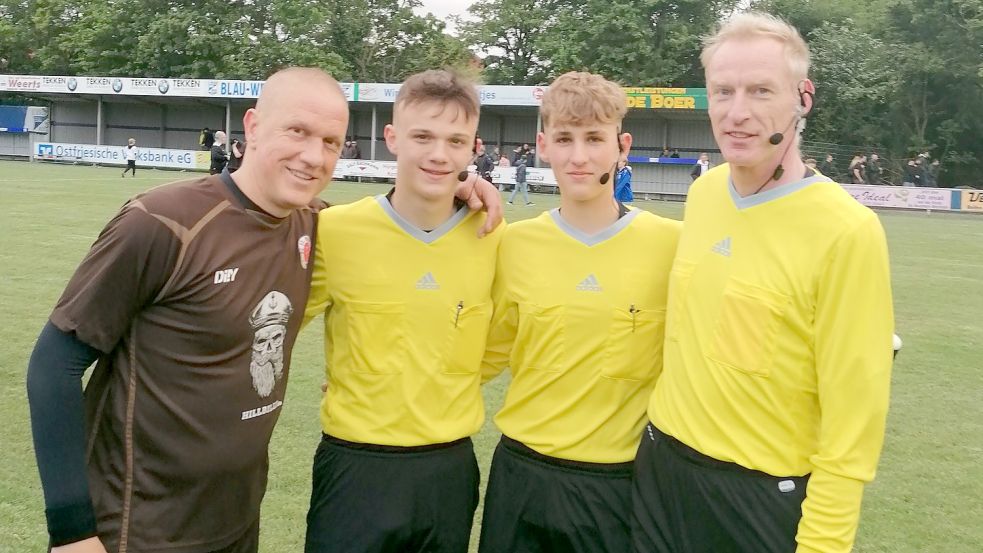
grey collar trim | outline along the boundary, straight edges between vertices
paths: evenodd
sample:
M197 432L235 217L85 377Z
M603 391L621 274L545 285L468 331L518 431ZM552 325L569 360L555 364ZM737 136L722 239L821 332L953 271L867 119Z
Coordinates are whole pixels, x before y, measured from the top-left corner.
M573 227L562 218L559 208L554 208L549 213L555 223L565 234L589 247L603 242L613 237L629 225L634 218L641 212L637 209L631 210L608 227L593 235L589 235Z
M728 189L735 206L740 210L746 209L766 203L792 194L814 183L830 181L830 179L818 173L810 177L745 197L741 197L737 192L731 176L728 176Z
M451 231L454 227L468 216L470 211L466 206L462 207L443 223L431 231L427 232L417 227L408 221L395 211L388 198L381 194L376 197L377 202L387 215L401 228L409 235L424 243L429 244L434 242Z

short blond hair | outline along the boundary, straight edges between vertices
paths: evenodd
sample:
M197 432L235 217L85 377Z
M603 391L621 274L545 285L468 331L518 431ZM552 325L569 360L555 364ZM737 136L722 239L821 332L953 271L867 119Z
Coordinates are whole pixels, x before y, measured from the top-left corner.
M555 124L581 125L592 122L620 125L627 112L627 95L621 87L599 75L585 72L568 72L557 78L549 87L543 97L540 111L544 126Z
M782 44L790 72L797 79L807 79L810 66L810 54L808 46L798 31L783 19L762 12L746 12L735 15L724 23L715 34L705 37L703 41L703 49L700 57L703 67L707 68L711 59L721 45L729 40L746 40L756 38L771 38Z
M480 103L478 95L476 82L466 75L455 70L429 70L413 75L406 79L400 88L395 101L394 110L399 110L408 105L430 102L438 103L442 106L453 105L461 109L469 120L476 120L480 112Z

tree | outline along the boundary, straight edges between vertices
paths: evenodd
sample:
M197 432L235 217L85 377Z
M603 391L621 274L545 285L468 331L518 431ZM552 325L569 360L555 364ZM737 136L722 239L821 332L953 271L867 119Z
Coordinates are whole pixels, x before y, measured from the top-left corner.
M842 144L884 144L884 123L889 116L888 102L899 86L899 77L893 67L893 48L867 33L849 26L850 20L844 24L825 23L816 28L808 35L812 56L812 78L817 88L817 100L814 111L810 114L809 139Z
M732 0L617 0L613 1L579 0L560 10L556 25L547 31L542 50L544 55L553 61L553 76L569 70L581 69L599 73L630 86L702 86L704 79L699 60L701 37L711 31L719 19L733 10L737 2Z
M855 143L886 146L889 156L900 162L917 152L928 151L943 162L942 185L978 181L983 156L983 68L983 5L977 0L872 0L859 13L853 0L764 0L753 5L785 18L805 33L813 54L812 74L817 82L817 107L809 129L809 137L836 143Z
M538 41L541 34L552 18L551 11L561 5L563 1L547 2L539 0L480 0L469 7L470 21L459 21L462 39L484 59L486 81L495 84L528 85L543 84L548 74L548 61L540 54Z

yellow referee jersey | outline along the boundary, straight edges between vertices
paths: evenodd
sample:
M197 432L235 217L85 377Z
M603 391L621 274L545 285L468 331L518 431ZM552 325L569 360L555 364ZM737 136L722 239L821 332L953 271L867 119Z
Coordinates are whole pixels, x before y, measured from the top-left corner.
M480 370L492 308L490 295L497 251L504 225L483 239L476 238L485 216L462 208L441 226L429 232L421 231L396 213L384 195L324 210L320 213L312 285L305 321L325 312L325 354L328 388L320 406L323 432L345 440L382 445L411 446L448 442L476 433L485 419L480 387Z
M778 476L811 475L798 532L799 552L849 552L855 535L864 482L872 480L883 442L892 360L893 313L886 239L877 216L821 174L745 198L737 196L725 164L696 181L690 190L679 248L671 274L664 370L652 395L648 414L658 428L708 456Z
M603 463L625 462L634 459L644 422L646 403L661 368L668 277L679 234L680 223L633 209L605 231L588 237L564 222L557 209L535 218L510 225L502 239L494 289L495 309L483 371L487 381L509 366L513 375L503 408L494 419L504 434L543 454L569 460Z

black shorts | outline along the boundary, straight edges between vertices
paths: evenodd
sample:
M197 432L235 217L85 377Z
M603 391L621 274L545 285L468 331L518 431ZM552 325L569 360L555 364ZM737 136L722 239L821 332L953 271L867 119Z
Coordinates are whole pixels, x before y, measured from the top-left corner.
M630 535L631 463L605 464L576 462L545 456L504 435L494 454L485 500L479 548L479 553L623 553L630 550Z
M127 163L127 168L130 169L134 169L136 168L136 164L135 160L128 160Z
M305 553L341 552L346 553L467 553L474 513L478 503L479 472L470 437L449 443L406 448L353 443L324 435L314 457L312 497L307 522Z
M660 431L650 423L644 430L636 459L632 500L632 540L635 553L685 553L716 552L741 553L794 553L796 546L795 538L809 476L778 477L708 457Z

